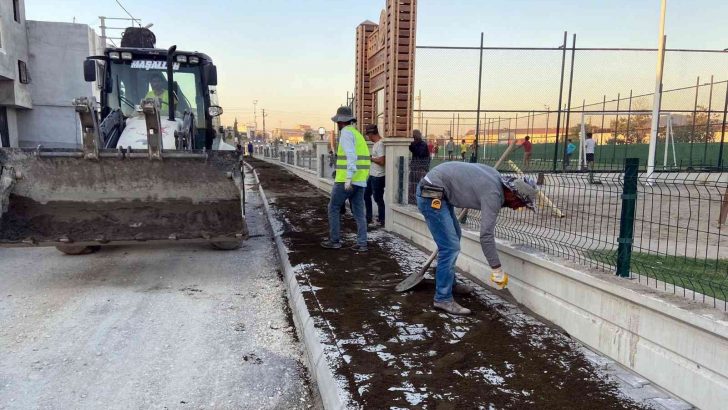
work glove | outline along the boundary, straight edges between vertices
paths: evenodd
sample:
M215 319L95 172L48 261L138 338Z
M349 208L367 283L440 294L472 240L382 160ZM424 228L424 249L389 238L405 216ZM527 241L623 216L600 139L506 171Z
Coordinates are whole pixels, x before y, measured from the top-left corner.
M490 277L490 280L497 289L503 289L507 286L509 278L508 274L504 272L502 268L500 267L492 270Z
M353 188L351 179L346 179L344 187L345 187L345 191L351 191Z

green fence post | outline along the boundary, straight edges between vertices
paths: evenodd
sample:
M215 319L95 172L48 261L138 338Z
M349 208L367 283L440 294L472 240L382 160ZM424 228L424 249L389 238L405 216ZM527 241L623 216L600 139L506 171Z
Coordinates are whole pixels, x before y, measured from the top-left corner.
M617 275L621 277L629 277L634 234L634 222L636 209L638 172L639 162L639 158L625 158L624 179L620 225L620 232L618 240L617 265Z

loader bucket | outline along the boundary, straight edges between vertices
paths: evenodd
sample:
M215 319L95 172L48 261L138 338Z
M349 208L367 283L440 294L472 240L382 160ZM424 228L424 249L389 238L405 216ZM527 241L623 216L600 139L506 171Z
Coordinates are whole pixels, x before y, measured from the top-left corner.
M203 242L222 243L239 242L248 235L244 215L244 192L241 161L236 151L162 151L162 159L152 160L146 151L102 150L95 159L87 159L82 151L2 148L0 152L0 246L90 246L112 244L175 242Z

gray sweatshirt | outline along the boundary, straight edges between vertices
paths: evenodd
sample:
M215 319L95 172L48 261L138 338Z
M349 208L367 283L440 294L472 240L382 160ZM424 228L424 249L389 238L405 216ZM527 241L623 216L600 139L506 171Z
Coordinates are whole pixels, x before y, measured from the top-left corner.
M500 175L494 168L485 165L460 162L446 162L431 169L426 175L427 183L444 188L447 201L455 207L481 210L480 241L484 255L491 267L501 266L495 244L495 228L497 216L504 202L503 188Z

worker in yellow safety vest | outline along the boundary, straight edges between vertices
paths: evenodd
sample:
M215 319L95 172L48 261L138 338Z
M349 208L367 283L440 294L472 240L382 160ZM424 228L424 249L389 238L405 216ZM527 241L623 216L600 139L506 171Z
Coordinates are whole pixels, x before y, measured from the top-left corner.
M160 73L153 73L150 79L150 84L151 90L146 94L145 98L153 98L158 100L160 105L160 109L161 113L166 113L169 109L169 94L167 88L167 81L164 76Z
M364 207L364 194L366 189L371 161L370 153L366 141L360 132L352 125L357 121L349 107L343 106L338 109L332 121L336 122L340 132L335 169L335 180L328 209L329 226L330 230L329 238L321 243L322 247L329 249L338 249L342 247L340 231L341 208L345 201L349 199L357 226L357 244L351 248L358 252L367 252L367 226Z

